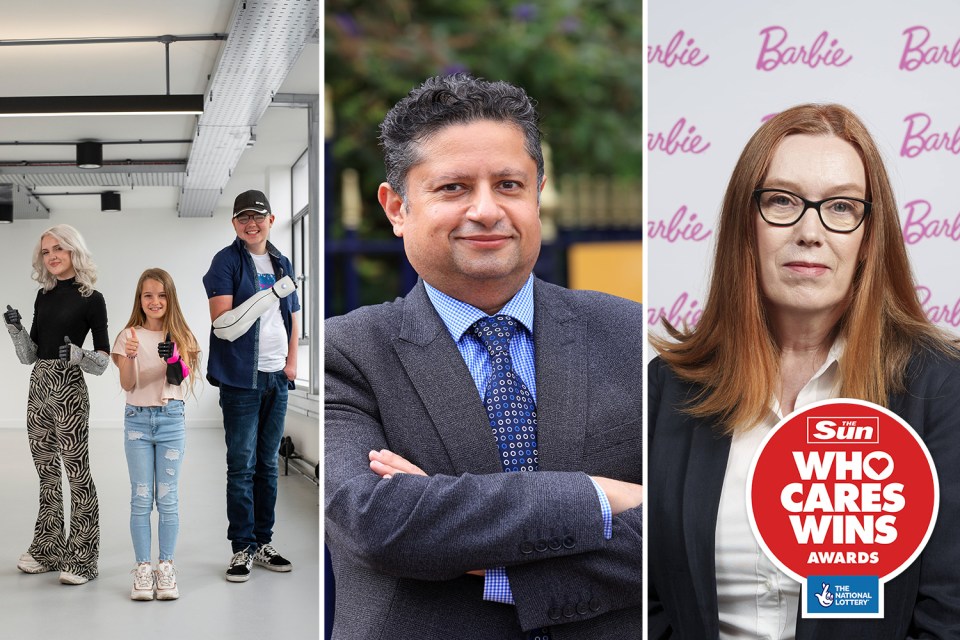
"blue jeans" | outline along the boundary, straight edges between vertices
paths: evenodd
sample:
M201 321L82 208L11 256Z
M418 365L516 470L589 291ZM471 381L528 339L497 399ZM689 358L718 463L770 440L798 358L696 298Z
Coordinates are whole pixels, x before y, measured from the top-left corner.
M159 517L158 522L159 560L173 560L179 529L178 502L178 483L185 442L184 403L179 400L170 400L166 406L141 407L125 405L124 441L131 486L131 505L130 528L137 563L149 562L151 558L151 514L155 501Z
M268 373L257 372L257 389L246 389L220 384L220 403L224 421L227 468L227 514L229 523L227 534L234 552L249 549L255 550L261 545L271 543L277 493L279 447L283 432L288 396L287 378L282 371Z

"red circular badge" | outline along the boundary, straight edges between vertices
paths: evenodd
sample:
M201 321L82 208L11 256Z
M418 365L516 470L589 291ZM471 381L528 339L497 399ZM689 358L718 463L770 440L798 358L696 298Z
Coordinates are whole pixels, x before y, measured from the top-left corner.
M938 511L939 489L936 471L927 448L914 430L895 414L877 405L852 398L813 403L787 416L765 437L752 463L747 482L748 517L759 544L778 567L799 582L811 575L855 575L878 576L881 583L895 577L917 557L932 532Z

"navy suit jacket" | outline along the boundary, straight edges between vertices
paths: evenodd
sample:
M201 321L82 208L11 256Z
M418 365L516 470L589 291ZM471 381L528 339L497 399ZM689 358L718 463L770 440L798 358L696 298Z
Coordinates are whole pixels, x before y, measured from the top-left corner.
M639 304L595 292L566 290L537 280L534 285L534 343L537 385L539 472L504 473L482 400L459 351L419 282L406 298L361 309L325 322L325 531L336 579L335 638L354 640L373 638L521 640L529 629L551 626L553 639L640 638L642 617L641 508L613 517L613 539L605 540L597 495L588 474L641 482L642 358L643 315ZM387 447L422 468L430 477L400 474L383 481L368 468L368 451ZM516 607L482 600L483 579L464 572L506 565Z
M715 534L720 496L732 438L721 435L714 420L690 417L679 410L696 394L698 387L678 379L659 357L650 362L647 382L649 398L648 411L649 483L647 487L650 639L707 640L718 638L718 612L715 564ZM924 551L904 572L884 585L884 619L801 619L798 613L797 640L900 640L918 638L960 638L960 544L955 535L960 522L960 362L938 354L920 352L910 362L906 378L907 392L891 396L888 406L918 432L932 455L940 480L940 505L937 523Z

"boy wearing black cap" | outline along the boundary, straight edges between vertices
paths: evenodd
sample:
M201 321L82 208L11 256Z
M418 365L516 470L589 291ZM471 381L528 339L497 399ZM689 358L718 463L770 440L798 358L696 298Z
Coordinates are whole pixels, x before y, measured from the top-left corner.
M271 546L277 490L279 445L283 432L288 390L296 377L299 303L292 279L292 263L267 239L275 218L264 193L250 189L235 198L232 222L237 239L215 255L203 281L208 296L212 322L207 379L219 388L227 451L227 495L228 535L234 555L226 572L228 582L245 582L249 577L252 563L274 571L291 571L291 564Z

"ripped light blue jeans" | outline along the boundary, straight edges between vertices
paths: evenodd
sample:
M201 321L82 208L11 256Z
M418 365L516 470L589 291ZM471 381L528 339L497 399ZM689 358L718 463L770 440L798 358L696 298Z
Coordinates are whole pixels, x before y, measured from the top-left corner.
M142 407L125 405L124 441L131 486L131 505L130 528L137 563L151 561L151 515L155 502L159 516L158 530L159 548L159 560L173 560L179 529L178 500L178 484L185 443L184 402L179 400L170 400L166 406Z

